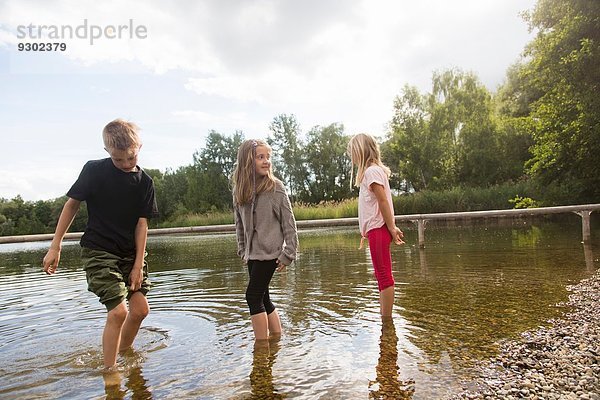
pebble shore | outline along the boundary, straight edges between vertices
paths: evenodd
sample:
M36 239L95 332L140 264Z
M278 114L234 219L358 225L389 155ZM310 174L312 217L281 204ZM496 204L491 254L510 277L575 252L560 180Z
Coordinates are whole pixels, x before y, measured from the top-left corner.
M559 319L549 321L549 326L524 333L520 339L503 343L498 354L487 367L483 368L479 378L460 393L453 395L451 399L525 399L564 400L577 399L600 400L600 269L593 276L569 287L569 299L564 305L568 311Z

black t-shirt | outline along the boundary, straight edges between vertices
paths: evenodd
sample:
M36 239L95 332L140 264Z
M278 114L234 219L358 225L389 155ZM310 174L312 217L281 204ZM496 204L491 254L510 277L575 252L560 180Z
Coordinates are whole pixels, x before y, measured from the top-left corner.
M135 228L140 217L149 218L157 216L158 212L152 178L139 167L137 172L125 172L115 167L111 158L88 161L84 166L77 180L68 192L67 196L79 201L87 201L88 219L86 228L80 242L82 246L92 249L101 250L123 257L135 255Z

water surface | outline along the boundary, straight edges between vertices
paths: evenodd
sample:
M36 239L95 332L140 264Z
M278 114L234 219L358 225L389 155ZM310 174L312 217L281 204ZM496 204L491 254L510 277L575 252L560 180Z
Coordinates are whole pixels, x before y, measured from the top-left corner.
M87 290L77 243L66 243L57 275L49 277L41 272L40 263L49 243L0 245L0 398L41 398L230 399L271 398L328 399L382 398L386 394L394 398L439 399L459 388L462 380L476 374L476 365L494 355L501 340L515 338L565 311L556 305L567 298L566 286L591 275L597 267L600 232L598 221L592 221L592 245L582 246L580 219L575 216L553 220L507 220L465 225L458 221L447 226L428 225L425 250L416 247L416 230L404 225L408 245L393 248L394 274L397 284L393 321L382 322L378 314L378 296L367 250L358 250L359 236L356 229L313 230L300 232L301 254L296 264L273 278L271 293L282 319L285 335L265 348L255 349L244 294L248 275L237 255L234 235L220 235L150 237L148 248L153 287L149 295L151 310L135 343L135 350L119 357L122 380L119 388L104 388L100 342L106 311Z

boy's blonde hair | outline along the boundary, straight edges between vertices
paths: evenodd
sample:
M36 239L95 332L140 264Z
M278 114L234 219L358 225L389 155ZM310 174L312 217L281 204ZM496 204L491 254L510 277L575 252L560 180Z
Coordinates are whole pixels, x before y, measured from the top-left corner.
M356 165L357 169L356 179L353 186L359 187L366 170L370 165L375 164L382 167L389 179L391 172L389 168L382 163L380 155L380 149L378 143L370 134L360 133L352 137L349 142L347 148L347 152L351 159L352 166L351 177L351 183L354 170L353 166Z
M103 130L103 138L105 149L128 150L133 147L140 147L142 143L138 134L139 130L139 127L133 123L120 119L115 119L106 125Z
M272 191L275 189L276 179L273 174L272 169L269 169L267 175L262 178L257 180L255 165L256 148L260 146L266 147L271 154L272 148L264 141L257 139L250 139L244 141L238 149L236 165L231 179L234 202L237 205L243 205L254 201L256 195L265 191Z

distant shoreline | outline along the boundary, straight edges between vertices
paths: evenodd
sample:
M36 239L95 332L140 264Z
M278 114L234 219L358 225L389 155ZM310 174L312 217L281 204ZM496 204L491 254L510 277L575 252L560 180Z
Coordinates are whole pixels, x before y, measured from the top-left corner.
M396 224L417 223L419 247L425 247L425 226L426 222L463 220L468 221L477 219L506 218L522 218L538 216L548 216L554 214L564 214L577 213L582 219L582 243L589 243L591 239L590 216L592 212L600 210L600 204L583 204L579 205L528 208L522 209L503 209L457 212L424 213L404 215L395 215ZM179 234L214 233L226 233L235 232L235 225L231 223L221 224L193 225L189 226L154 228L148 230L148 236L160 235ZM297 219L296 223L299 229L358 226L358 217L326 218ZM53 232L44 234L22 235L14 235L0 236L0 244L41 241L48 241L53 239ZM65 234L64 240L77 240L84 234L82 232L74 232Z

